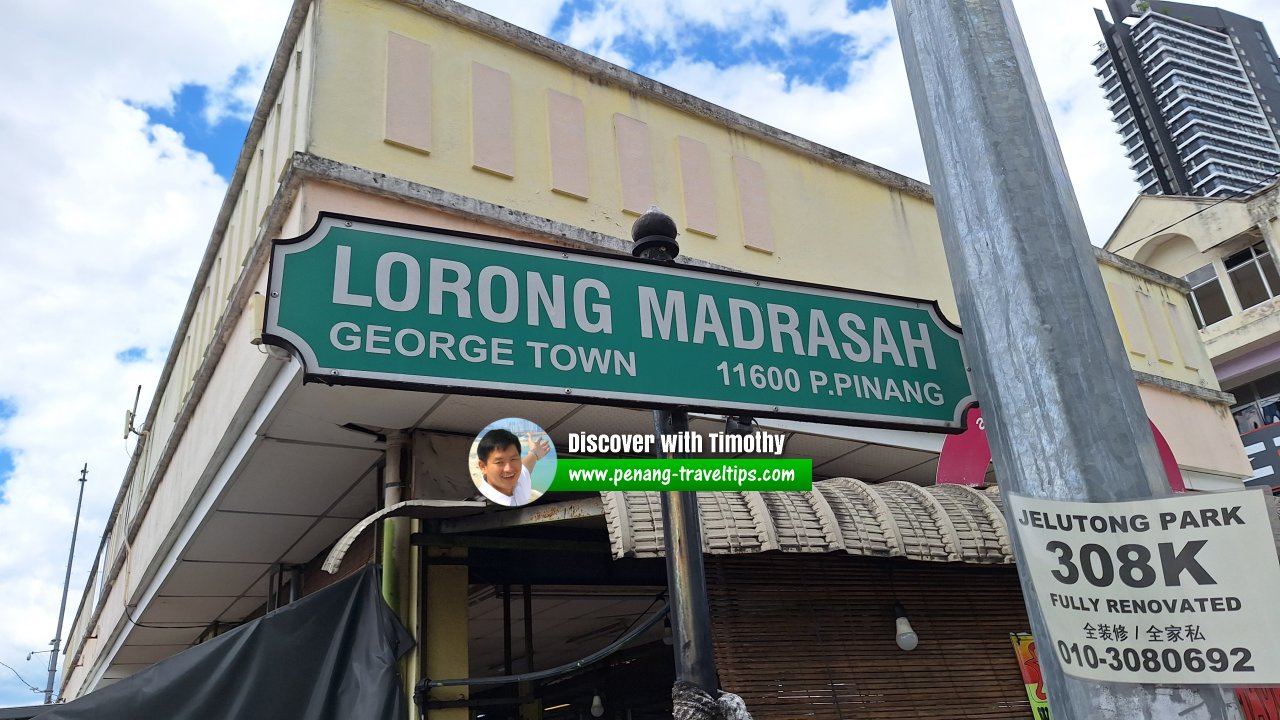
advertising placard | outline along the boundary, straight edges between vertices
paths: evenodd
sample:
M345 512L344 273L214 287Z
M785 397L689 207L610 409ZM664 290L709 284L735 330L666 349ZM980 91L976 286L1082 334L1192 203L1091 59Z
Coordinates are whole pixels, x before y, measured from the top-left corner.
M1040 653L1055 652L1066 674L1103 682L1254 685L1280 683L1280 624L1274 613L1275 598L1280 596L1280 571L1267 500L1258 490L1111 503L1090 503L1009 496L1010 514L1039 604L1053 639L1053 647L1040 647Z
M1038 656L1038 648L1032 635L1025 633L1011 633L1010 638L1016 654L1032 713L1032 720L1052 720Z
M305 237L274 242L263 341L292 349L305 362L307 380L614 404L646 408L673 407L837 423L958 430L973 396L958 329L941 317L936 302L864 293L714 270L326 214Z

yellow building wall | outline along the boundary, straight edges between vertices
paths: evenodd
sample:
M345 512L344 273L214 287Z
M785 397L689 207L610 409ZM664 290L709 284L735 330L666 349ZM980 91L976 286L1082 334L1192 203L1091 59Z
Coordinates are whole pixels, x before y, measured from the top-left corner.
M1221 242L1247 230L1255 224L1250 218L1246 203L1239 201L1222 201L1211 198L1199 198L1152 196L1141 196L1135 202L1105 245L1106 250L1176 275L1182 274L1152 261L1151 252L1169 237L1175 235L1187 236L1193 240L1198 251L1204 252Z
M1243 449L1235 424L1226 405L1206 401L1162 388L1139 384L1140 395L1149 417L1165 438L1179 466L1185 470L1193 470L1227 478L1248 478L1253 471ZM1200 489L1195 479L1191 478L1187 481L1190 489Z
M837 166L627 90L495 39L399 4L358 0L323 0L319 4L317 67L308 148L317 155L627 240L636 215L623 209L622 173L615 146L615 114L641 121L648 127L654 200L681 225L682 254L749 272L886 293L939 299L948 318L957 319L949 277L942 257L940 234L931 202ZM388 42L393 34L430 46L430 152L383 140L386 134ZM510 177L473 167L472 136L485 122L471 117L472 62L510 74L514 171ZM586 199L552 190L548 90L579 98L584 111L588 189ZM715 207L715 237L685 229L685 197L678 144L682 136L705 144L710 160L710 195ZM766 207L740 205L735 157L756 162L763 172ZM759 231L762 216L775 243L772 253L746 247L748 229Z
M1099 267L1132 367L1138 371L1214 390L1220 389L1210 361L1184 294L1180 290L1133 273L1105 262L1100 262Z
M1271 300L1239 312L1205 329L1202 333L1205 345L1212 357L1227 360L1258 348L1275 343L1280 336L1280 303ZM1234 296L1228 296L1230 301L1234 301Z
M1198 332L1210 356L1219 363L1275 341L1280 334L1280 303L1274 299L1243 309L1223 259L1252 244L1266 240L1274 252L1276 237L1280 236L1280 224L1275 216L1275 201L1264 195L1246 200L1221 201L1175 197L1139 197L1106 246L1115 253L1176 276L1184 276L1207 265L1213 267L1231 314Z
M748 272L938 301L947 317L959 322L933 205L926 199L778 143L770 142L520 48L405 5L367 0L320 0L316 32L318 45L307 148L312 154L626 240L636 215L624 209L623 171L618 160L615 115L643 122L648 130L654 199L682 226L680 241L685 255ZM1135 370L1214 389L1218 388L1185 302L1177 291L1103 263L1102 271ZM476 135L492 131L491 119L473 117L473 62L510 75L511 174L482 168L472 145ZM581 100L586 138L586 198L553 188L549 90ZM388 56L407 42L428 76L417 88L428 94L411 148L391 136L389 117L404 128L403 103L390 96L398 81L387 71ZM680 149L681 137L703 143L710 158L708 199L714 206L714 236L685 228L686 189ZM741 206L735 157L758 162L765 181L767 212ZM747 225L765 218L774 242L772 253L748 247ZM1238 224L1240 212L1230 207L1201 213L1206 224ZM1139 203L1132 226L1139 232L1166 217ZM323 191L308 198L307 216L325 209ZM405 213L373 199L385 220ZM483 224L463 220L459 229L486 232ZM1194 200L1164 199L1164 204L1195 205Z

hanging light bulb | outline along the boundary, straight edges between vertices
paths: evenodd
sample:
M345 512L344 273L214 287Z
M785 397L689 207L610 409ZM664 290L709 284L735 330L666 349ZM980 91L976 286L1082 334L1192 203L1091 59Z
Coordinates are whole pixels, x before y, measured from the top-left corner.
M601 697L598 691L596 691L593 698L590 708L590 713L593 717L598 718L603 716L605 711Z
M900 603L895 603L894 607L895 621L895 642L901 650L909 652L915 649L918 645L919 639L906 616L905 607Z

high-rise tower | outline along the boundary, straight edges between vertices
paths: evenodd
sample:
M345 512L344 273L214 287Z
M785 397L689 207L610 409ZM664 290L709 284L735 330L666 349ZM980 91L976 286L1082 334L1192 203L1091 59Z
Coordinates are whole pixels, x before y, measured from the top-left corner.
M1280 128L1273 106L1280 108L1280 62L1261 22L1217 8L1161 1L1127 3L1123 0L1106 0L1112 21L1096 10L1104 38L1094 64L1143 194L1226 196L1256 188L1280 174Z

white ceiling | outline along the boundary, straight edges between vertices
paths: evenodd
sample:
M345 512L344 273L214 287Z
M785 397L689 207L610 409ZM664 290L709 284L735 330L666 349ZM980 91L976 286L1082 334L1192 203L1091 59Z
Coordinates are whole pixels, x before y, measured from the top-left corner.
M384 448L377 434L396 428L472 434L497 419L522 416L544 427L561 449L572 432L652 433L652 411L545 401L517 400L370 388L302 384L296 380L256 430L256 440L233 473L233 478L161 584L159 593L135 620L151 627L132 626L106 678L122 677L195 641L204 626L214 621L235 622L258 611L266 602L268 578L273 565L308 563L380 505L376 468ZM939 435L825 426L812 423L763 421L762 426L789 433L785 456L813 458L816 478L843 476L872 481L891 479L932 484ZM602 633L613 618L639 614L652 598L631 596L535 600L541 660L564 657L567 662L607 643L610 638L568 642L597 624ZM479 638L472 654L477 663L501 662L501 629L492 622L496 599L488 598L472 606ZM705 433L723 429L722 418L694 414L690 427Z

